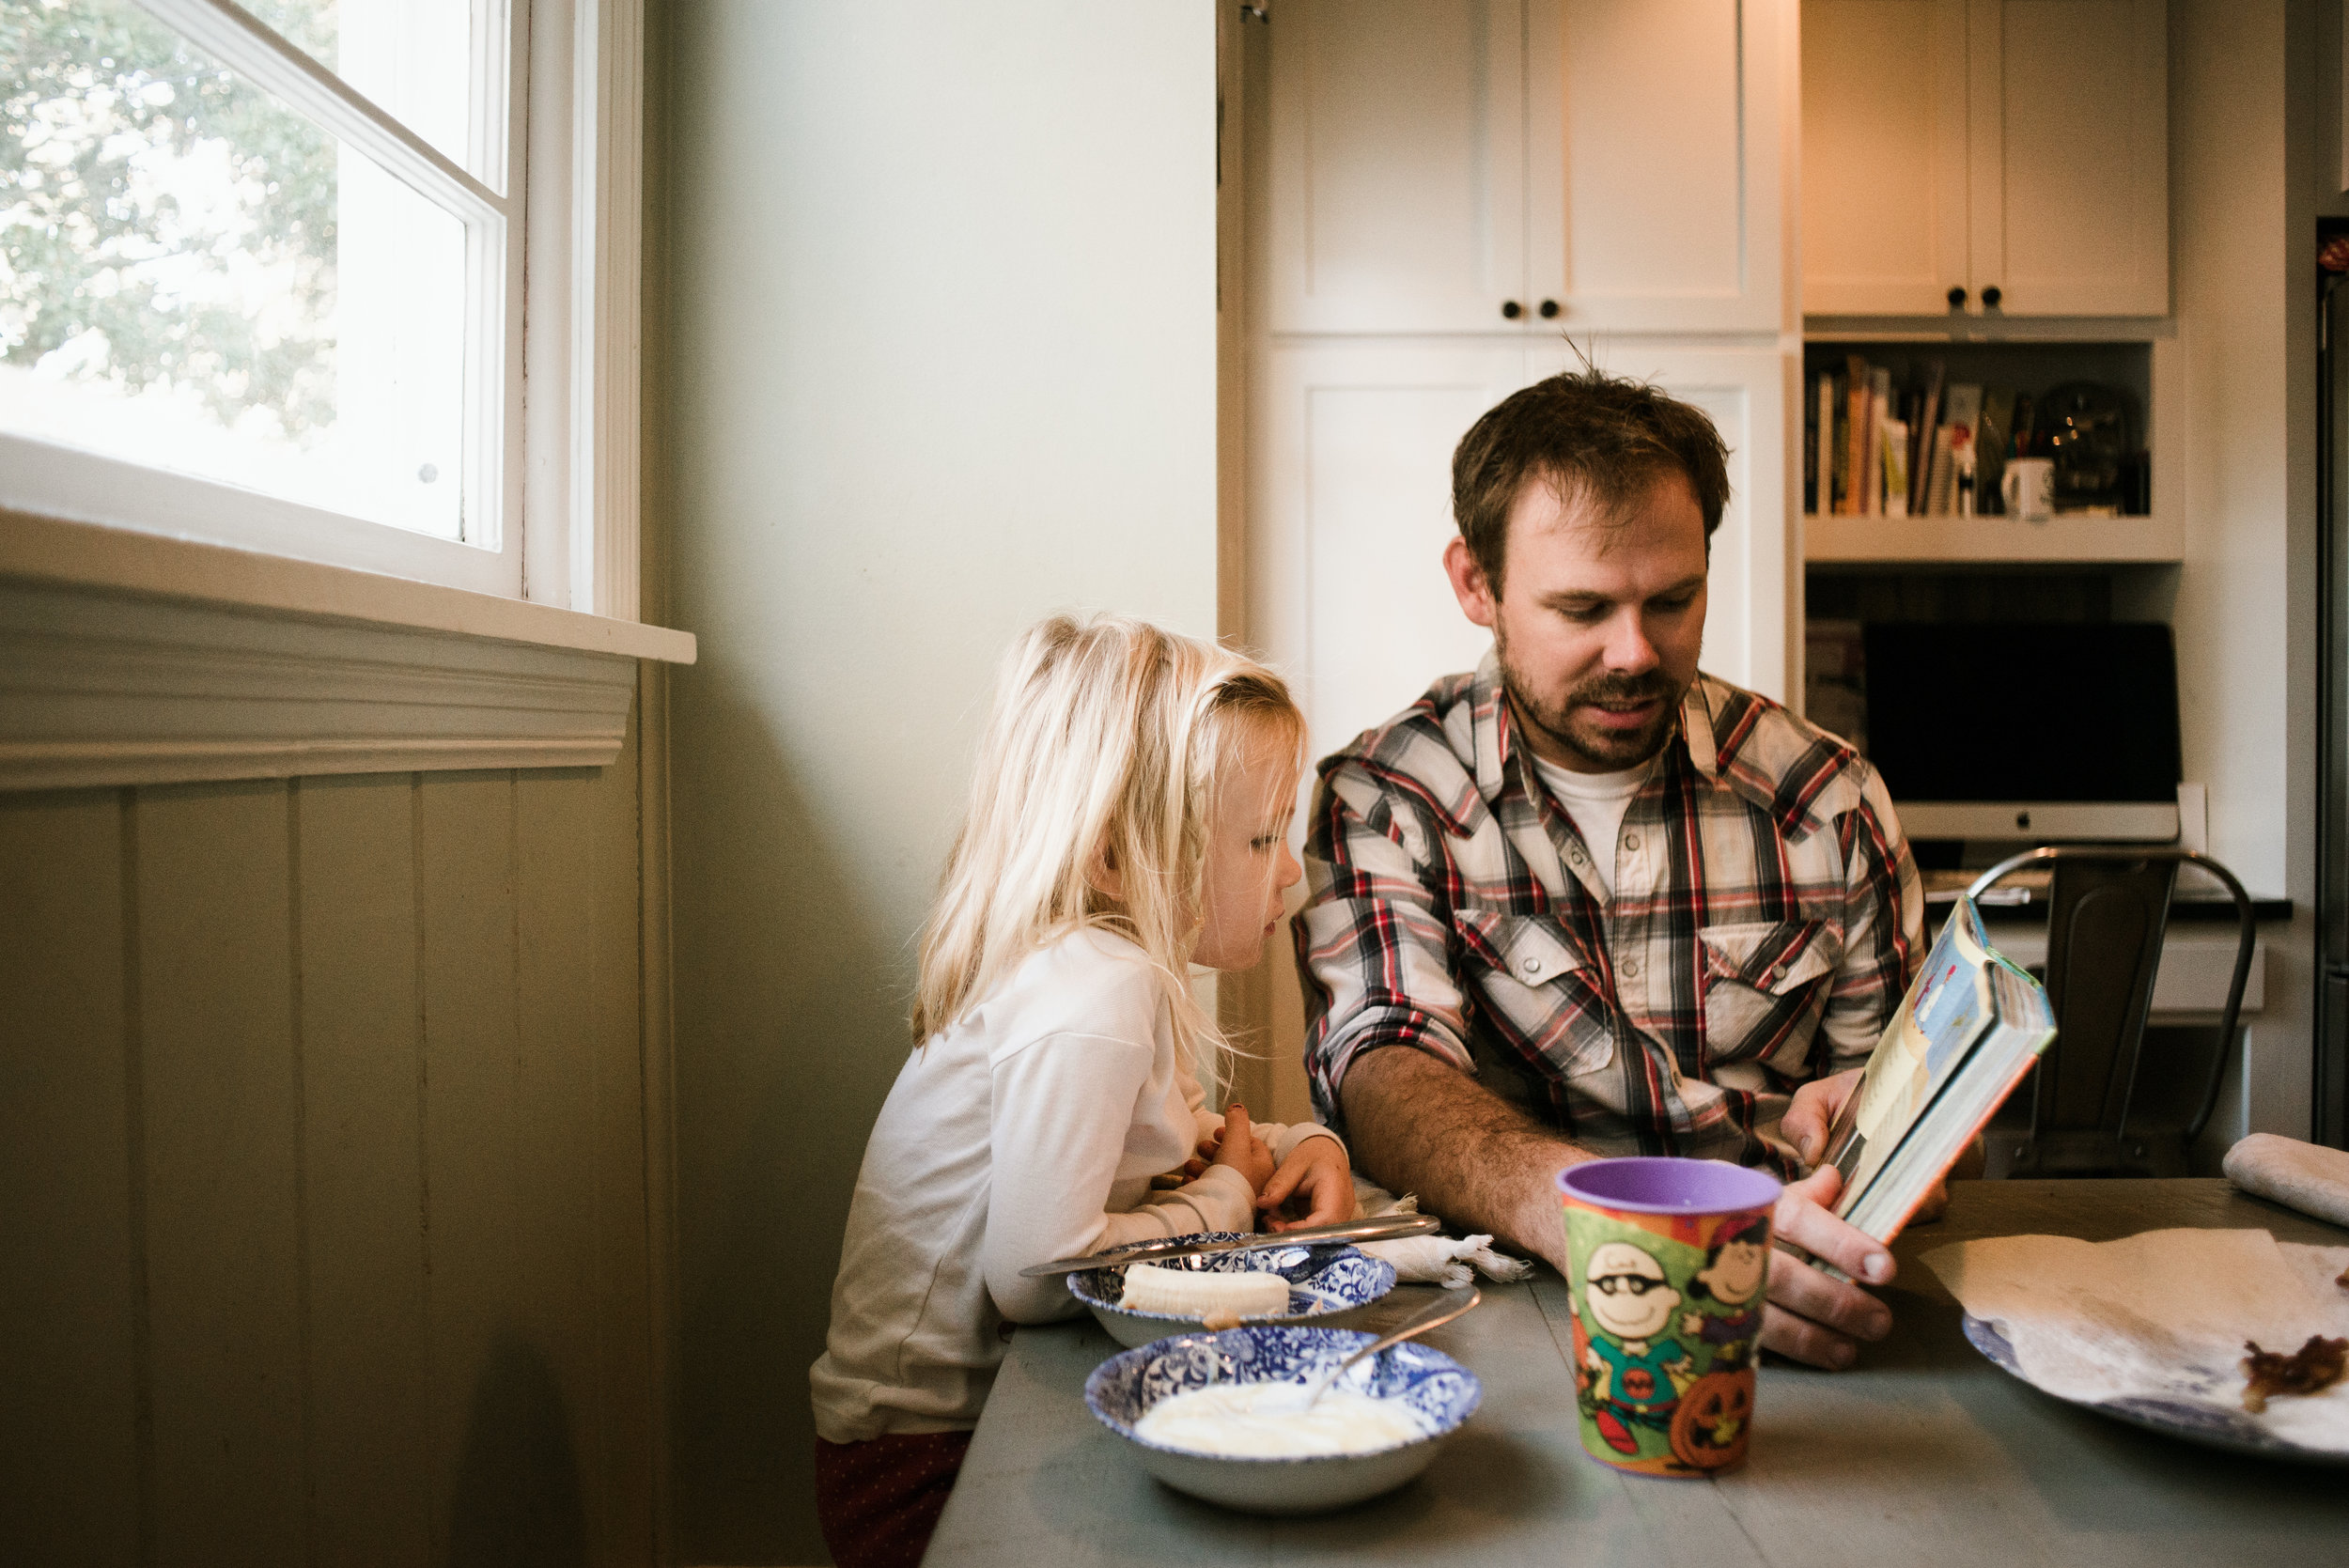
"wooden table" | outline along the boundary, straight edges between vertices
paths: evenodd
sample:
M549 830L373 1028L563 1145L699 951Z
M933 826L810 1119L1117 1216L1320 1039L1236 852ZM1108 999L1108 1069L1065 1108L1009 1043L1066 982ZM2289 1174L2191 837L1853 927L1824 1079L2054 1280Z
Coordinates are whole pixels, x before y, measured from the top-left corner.
M1925 1564L2156 1565L2349 1563L2349 1470L2246 1460L2139 1430L2059 1403L1997 1371L1962 1339L1957 1308L1917 1257L1952 1240L2038 1232L2104 1240L2164 1226L2269 1228L2279 1239L2341 1245L2349 1234L2211 1181L1960 1183L1948 1219L1902 1238L1900 1279L1882 1294L1895 1313L1895 1331L1853 1371L1828 1374L1772 1361L1761 1373L1752 1460L1740 1473L1710 1481L1626 1477L1583 1458L1578 1434L1563 1284L1547 1268L1527 1284L1489 1288L1483 1308L1428 1338L1483 1377L1485 1405L1418 1482L1382 1499L1320 1518L1264 1519L1221 1511L1157 1485L1082 1405L1083 1379L1119 1347L1090 1320L1018 1333L926 1561L933 1565L1382 1563L1689 1565L1693 1568L1913 1568ZM1427 1287L1401 1287L1379 1308L1392 1321L1427 1296Z

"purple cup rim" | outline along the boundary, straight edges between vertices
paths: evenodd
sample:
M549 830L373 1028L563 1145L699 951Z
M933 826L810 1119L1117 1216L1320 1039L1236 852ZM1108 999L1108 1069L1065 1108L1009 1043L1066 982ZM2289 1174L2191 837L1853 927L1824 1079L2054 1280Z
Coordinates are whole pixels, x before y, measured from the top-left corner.
M1692 1215L1743 1212L1773 1206L1783 1184L1767 1172L1720 1160L1668 1157L1625 1157L1586 1161L1562 1169L1554 1179L1561 1195L1591 1205L1629 1212L1670 1215ZM1662 1182L1685 1184L1693 1189L1688 1197L1662 1200L1631 1196L1622 1189Z

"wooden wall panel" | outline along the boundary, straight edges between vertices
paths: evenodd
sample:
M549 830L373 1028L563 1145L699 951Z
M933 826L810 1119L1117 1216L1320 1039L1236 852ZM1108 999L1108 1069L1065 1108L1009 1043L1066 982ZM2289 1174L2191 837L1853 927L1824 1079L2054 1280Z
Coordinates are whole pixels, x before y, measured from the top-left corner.
M594 913L588 1042L596 1087L591 1141L597 1180L594 1273L601 1443L591 1474L603 1561L646 1561L656 1556L656 1468L642 1463L645 1452L659 1452L658 1334L642 1328L663 1322L653 1302L659 1273L653 1241L652 1202L667 1188L666 1177L653 1174L654 1142L647 1133L650 1116L667 1098L650 1080L666 1064L641 1043L656 1032L644 1025L646 974L664 955L646 953L644 934L643 841L649 816L638 797L610 789L591 798L586 839L595 846L589 905ZM642 772L635 731L613 767Z
M529 933L517 951L516 994L520 1001L516 1088L519 1106L516 1176L531 1297L517 1304L519 1317L537 1327L532 1347L560 1388L583 1391L598 1384L594 1316L596 1194L601 1176L594 1144L596 1115L595 996L596 933L594 792L591 778L573 772L537 772L516 784L516 891L521 929ZM544 1424L531 1434L541 1481L566 1475L566 1490L547 1499L568 1510L564 1524L583 1545L600 1538L599 1489L587 1481L600 1439L599 1401L576 1398L544 1411Z
M132 1198L131 1075L124 1007L121 800L115 791L0 799L0 1237L9 1262L0 1269L0 1395L20 1418L0 1417L0 1513L12 1558L46 1564L130 1564L138 1559L139 1498L137 1274Z
M59 1563L646 1563L653 1560L661 1395L652 1216L664 1210L666 1175L647 1159L646 1095L668 1102L644 1045L643 947L642 756L632 737L616 764L602 769L381 776L0 797L0 1560Z
M288 785L277 781L154 791L133 804L139 1033L143 1045L147 1234L154 1445L154 1549L160 1561L284 1562L306 1556L299 1068L293 1019Z
M431 1429L424 1156L421 1115L423 1066L416 924L416 778L400 776L301 780L294 788L300 965L297 1013L303 1050L303 1132L313 1390L312 1521L319 1560L419 1565L431 1560Z

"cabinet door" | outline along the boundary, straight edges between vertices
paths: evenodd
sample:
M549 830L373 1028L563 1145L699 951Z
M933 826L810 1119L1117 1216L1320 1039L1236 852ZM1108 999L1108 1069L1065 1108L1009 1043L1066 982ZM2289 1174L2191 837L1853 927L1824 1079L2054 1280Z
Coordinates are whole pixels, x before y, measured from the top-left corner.
M1562 306L1550 328L1666 332L1778 331L1785 324L1782 253L1782 178L1788 0L1528 0L1527 198L1528 291Z
M1652 346L1627 337L1597 344L1593 356L1602 370L1649 382L1705 411L1727 444L1731 497L1712 543L1702 667L1713 675L1781 702L1791 702L1789 644L1790 560L1797 547L1788 527L1799 505L1799 463L1788 464L1800 434L1798 418L1790 431L1788 414L1797 408L1799 364L1795 356L1775 349L1711 349ZM1528 380L1574 367L1579 363L1568 350L1536 348L1528 358Z
M1501 307L1523 299L1524 0L1283 0L1268 29L1270 222L1268 325L1279 332L1522 332Z
M1821 314L1931 314L1947 312L1950 288L1971 288L1968 245L1967 0L1803 0L1801 11L1801 186L1802 310Z
M1439 557L1455 528L1449 501L1452 449L1477 417L1525 381L1525 353L1517 344L1459 347L1337 343L1284 345L1262 352L1256 364L1248 573L1248 636L1296 682L1316 757L1401 711L1440 675L1473 668L1488 644L1488 633L1466 620L1451 592Z
M2169 312L2166 8L2161 0L1970 0L1968 32L1971 141L1970 266L1975 289L1998 287L2009 315L2165 315Z

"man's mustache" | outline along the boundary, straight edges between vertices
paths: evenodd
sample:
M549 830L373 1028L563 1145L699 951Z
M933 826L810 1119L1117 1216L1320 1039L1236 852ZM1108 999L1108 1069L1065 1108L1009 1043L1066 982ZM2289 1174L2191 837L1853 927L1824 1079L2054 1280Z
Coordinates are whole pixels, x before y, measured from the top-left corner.
M1654 699L1669 699L1674 695L1676 689L1671 679L1659 671L1652 671L1641 675L1611 675L1598 677L1575 689L1567 697L1568 706L1586 704L1626 706Z

